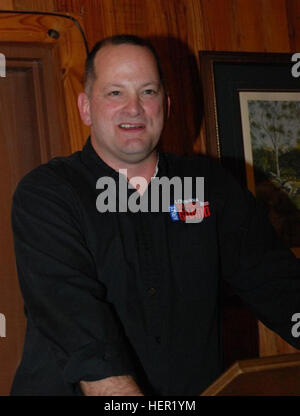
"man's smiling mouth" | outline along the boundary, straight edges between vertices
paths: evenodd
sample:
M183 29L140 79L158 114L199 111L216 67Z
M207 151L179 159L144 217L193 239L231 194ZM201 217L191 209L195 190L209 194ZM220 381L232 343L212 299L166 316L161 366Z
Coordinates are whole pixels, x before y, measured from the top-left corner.
M140 130L145 128L145 125L143 124L126 123L125 123L121 123L120 125L119 123L119 127L122 129L127 130L138 130L136 129Z

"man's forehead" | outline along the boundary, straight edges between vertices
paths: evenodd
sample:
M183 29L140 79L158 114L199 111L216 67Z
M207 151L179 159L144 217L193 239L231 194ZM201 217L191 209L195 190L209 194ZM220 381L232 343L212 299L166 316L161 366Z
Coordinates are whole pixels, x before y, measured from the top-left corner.
M125 43L114 45L116 44L112 44L108 43L110 44L106 44L100 48L96 54L96 58L97 57L102 54L118 54L122 52L123 50L126 51L143 52L152 56L154 60L155 59L151 50L146 46L141 45L137 45L130 43Z
M113 66L117 69L123 64L128 64L133 63L137 64L146 63L150 70L154 69L155 72L159 73L156 60L151 50L144 46L137 45L131 44L125 44L115 45L109 44L102 47L97 53L95 57L94 63L94 67L96 74L97 74L104 70L110 71Z

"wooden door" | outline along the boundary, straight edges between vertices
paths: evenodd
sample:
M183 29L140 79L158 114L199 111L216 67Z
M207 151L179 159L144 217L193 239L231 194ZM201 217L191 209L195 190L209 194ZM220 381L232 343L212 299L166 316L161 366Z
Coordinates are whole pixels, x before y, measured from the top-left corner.
M6 64L5 78L0 76L0 244L0 396L9 394L14 375L22 355L26 323L22 298L17 277L10 220L12 196L18 182L30 170L56 156L69 154L79 148L86 138L76 126L79 122L79 114L65 104L72 100L76 103L75 98L81 87L76 79L74 84L74 76L68 76L68 71L74 73L73 63L61 52L63 48L47 35L49 28L54 28L60 36L64 29L60 19L49 20L48 16L26 16L26 21L19 15L9 14L5 19L0 14L0 52L5 56ZM78 71L82 70L85 57L85 49L81 45L76 52L81 56L82 65L78 65ZM63 43L71 41L65 34ZM68 63L68 67L63 66L64 59Z
M50 57L51 51L46 48L24 45L2 45L1 50L7 58L6 77L0 79L0 164L1 168L0 183L1 188L0 199L0 290L1 297L0 312L5 316L6 336L0 338L1 345L0 354L0 394L7 394L15 371L21 356L23 344L25 325L25 319L23 311L23 304L17 278L10 221L10 216L12 197L15 188L19 180L28 172L54 155L67 154L70 150L63 127L59 121L58 108L55 97L55 88L50 88L54 81L53 72L49 77L49 68L55 69Z

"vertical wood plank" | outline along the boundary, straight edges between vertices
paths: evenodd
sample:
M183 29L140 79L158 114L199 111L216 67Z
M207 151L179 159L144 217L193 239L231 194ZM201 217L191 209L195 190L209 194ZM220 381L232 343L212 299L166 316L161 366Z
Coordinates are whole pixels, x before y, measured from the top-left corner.
M204 37L205 41L204 45L204 49L209 50L231 50L233 41L232 40L232 19L228 2L224 2L223 0L213 0L209 1L205 0L199 0L201 5L202 13L204 17L203 21L200 23L203 25Z
M0 10L13 10L13 0L0 0Z
M232 0L228 1L220 0L201 0L202 13L205 18L203 22L205 34L206 45L206 49L211 50L251 51L262 52L266 51L271 52L277 51L286 52L289 48L289 38L285 0Z
M55 0L13 0L14 10L27 11L47 11L51 12L55 11Z
M265 50L267 52L289 52L290 48L289 29L287 11L286 6L286 2L289 2L291 0L260 0L262 5L261 12L263 19L263 30Z
M290 48L291 52L299 52L300 50L300 4L299 0L286 0L287 19L288 23L290 43Z
M88 5L89 1L87 0L55 0L56 10L59 12L64 12L73 13L81 15L84 15L86 8L90 6Z

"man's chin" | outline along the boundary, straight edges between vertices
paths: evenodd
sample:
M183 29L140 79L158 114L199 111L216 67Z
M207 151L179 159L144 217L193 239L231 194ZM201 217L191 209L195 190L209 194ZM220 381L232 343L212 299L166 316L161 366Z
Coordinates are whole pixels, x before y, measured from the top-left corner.
M135 163L140 162L146 159L156 150L156 146L142 147L141 145L140 147L136 146L134 149L134 147L125 149L122 149L120 155L124 162Z
M140 140L129 140L131 141L127 141L127 143L122 143L118 145L120 146L116 146L120 154L122 154L126 157L145 157L146 155L151 153L156 146L156 143L151 142L147 142Z

